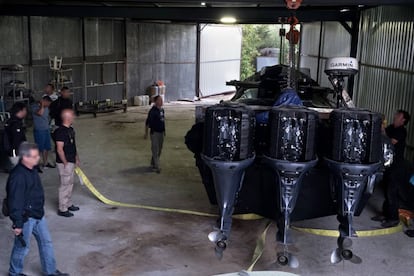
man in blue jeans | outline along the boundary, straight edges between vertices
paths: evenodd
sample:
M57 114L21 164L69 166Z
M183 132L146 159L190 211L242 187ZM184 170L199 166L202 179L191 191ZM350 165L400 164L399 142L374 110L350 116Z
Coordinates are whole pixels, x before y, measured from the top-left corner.
M36 166L38 165L40 158L38 147L34 144L23 142L19 148L19 152L20 162L11 172L8 179L6 188L7 192L7 200L10 218L13 223L13 230L15 239L10 261L9 276L24 276L23 271L23 267L25 258L29 252L30 238L33 233L38 245L43 275L52 276L67 276L70 274L62 273L56 269L56 265L51 237L48 228L44 215L44 193L40 178Z
M32 105L32 113L34 128L33 132L34 136L35 143L37 144L42 155L43 161L43 168L56 168L48 162L48 154L51 149L50 124L49 126L49 107L52 102L52 100L48 95L44 95L39 102Z

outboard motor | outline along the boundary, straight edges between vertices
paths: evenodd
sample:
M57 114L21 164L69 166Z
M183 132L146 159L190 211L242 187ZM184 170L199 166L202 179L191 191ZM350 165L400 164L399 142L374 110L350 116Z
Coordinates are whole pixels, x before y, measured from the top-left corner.
M290 223L290 216L294 209L298 195L302 180L306 172L316 165L317 159L315 152L315 136L318 120L318 116L317 112L302 107L294 106L283 106L279 107L275 107L270 111L269 118L269 124L271 131L269 151L265 157L265 162L276 172L277 176L276 184L278 189L279 201L279 211L280 217L277 222L278 226L277 241L283 244L283 252L278 252L277 262L282 265L288 265L292 267L298 267L299 263L296 257L295 257L287 251L287 247L290 242L288 235Z
M332 191L336 198L340 235L337 241L338 247L331 255L331 263L337 263L343 260L348 260L354 263L361 263L362 260L352 252L352 242L351 237L357 237L356 233L352 225L354 215L359 215L363 208L366 201L361 199L368 194L372 194L376 180L377 175L382 167L383 151L381 131L381 127L382 119L380 114L360 109L337 109L332 112L330 116L330 120L332 135L332 150L330 158L324 158L333 176Z
M209 239L216 244L215 251L217 255L220 259L225 248L226 248L231 228L235 201L243 180L245 169L252 164L255 158L254 148L255 115L252 110L248 109L245 105L226 103L208 107L205 116L204 142L202 158L212 171L220 214L219 229L209 234Z

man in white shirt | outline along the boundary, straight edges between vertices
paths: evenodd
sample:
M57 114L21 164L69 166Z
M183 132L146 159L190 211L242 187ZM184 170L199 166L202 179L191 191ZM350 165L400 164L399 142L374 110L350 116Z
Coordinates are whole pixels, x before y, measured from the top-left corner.
M58 97L57 93L53 90L56 90L54 89L54 85L49 83L50 84L47 84L44 90L44 93L42 97L47 96L49 96L53 102L54 101L58 98Z

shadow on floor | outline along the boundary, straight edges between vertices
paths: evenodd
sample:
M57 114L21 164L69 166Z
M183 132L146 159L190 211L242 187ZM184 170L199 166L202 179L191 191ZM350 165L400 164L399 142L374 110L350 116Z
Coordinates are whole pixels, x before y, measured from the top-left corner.
M151 173L153 172L151 167L147 166L140 166L142 167L127 168L129 169L120 170L119 173L124 174L138 174L147 173Z

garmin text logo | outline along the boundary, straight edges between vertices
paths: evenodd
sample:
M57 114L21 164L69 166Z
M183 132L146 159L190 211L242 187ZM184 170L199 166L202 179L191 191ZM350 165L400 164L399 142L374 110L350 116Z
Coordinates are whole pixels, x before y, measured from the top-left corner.
M347 62L337 62L335 63L331 63L330 66L333 67L345 67L350 68L348 67L352 68L354 67L354 66L352 62L345 63Z

